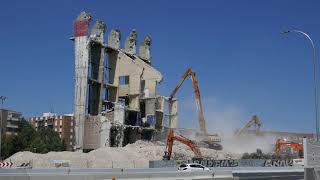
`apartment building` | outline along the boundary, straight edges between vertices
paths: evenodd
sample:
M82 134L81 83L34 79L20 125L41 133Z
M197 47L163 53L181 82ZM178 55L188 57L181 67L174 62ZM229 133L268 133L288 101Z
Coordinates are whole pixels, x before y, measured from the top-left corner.
M14 111L12 110L4 109L0 109L0 120L1 134L2 136L7 135L17 135L19 126L19 122L21 121L21 115L23 115L19 112Z
M33 127L37 130L42 129L46 129L50 128L52 129L59 134L60 139L66 144L67 150L71 150L73 149L74 141L74 119L73 114L70 114L58 115L54 113L43 113L43 115L39 117L34 117L30 118L30 122Z

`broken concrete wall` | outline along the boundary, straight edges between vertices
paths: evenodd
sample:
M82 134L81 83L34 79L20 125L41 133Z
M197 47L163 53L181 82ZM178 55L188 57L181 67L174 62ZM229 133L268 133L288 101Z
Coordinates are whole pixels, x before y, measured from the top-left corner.
M84 140L83 149L96 149L100 147L100 138L101 122L101 116L92 116L88 115L85 121L84 127L85 131L84 132Z
M104 42L104 34L106 30L106 26L104 22L100 20L98 20L94 25L91 32L90 38L95 41L102 43Z
M147 35L144 40L139 49L139 57L144 60L150 63L151 61L151 55L150 51L152 40L150 35Z
M104 65L105 57L105 49L103 44L104 42L104 34L106 30L106 24L102 21L96 21L92 29L88 44L89 50L89 76L88 74L89 82L88 100L87 104L88 110L88 114L92 115L96 115L101 114L104 97L103 95L104 91L104 77L105 69Z
M145 115L147 124L151 127L155 128L156 124L156 119L155 115L156 111L155 112L156 106L156 99L154 98L147 98L149 99L145 99Z
M140 111L140 96L136 95L132 95L130 96L129 97L129 109L131 110Z
M114 110L114 117L113 122L117 124L122 125L124 124L125 116L125 107L119 103L115 103Z
M109 141L110 147L121 147L123 146L124 132L124 127L120 125L113 125L110 130L110 143Z
M108 118L104 116L101 116L100 123L101 123L100 126L100 146L98 147L109 147L110 145L110 135L111 123L110 119L106 119Z
M155 128L158 129L162 129L163 126L164 112L165 98L163 96L159 96L156 98L155 109L156 109L155 116L156 121Z
M112 29L109 34L108 39L108 47L115 49L119 49L120 47L121 34L120 30L116 29Z
M125 42L125 49L124 49L126 53L134 55L132 54L136 54L136 43L138 35L136 31L137 30L132 30L127 38Z
M156 97L156 87L157 83L161 81L162 77L161 73L145 62L139 58L133 59L124 53L119 51L116 56L112 55L109 58L109 65L112 70L109 76L110 80L113 84L111 85L118 87L118 97L125 96L129 96L129 108L139 110L139 102L141 91L141 81L145 81L144 89L148 90L148 97ZM129 79L128 84L120 84L120 79L124 77L128 77Z
M170 128L176 128L178 124L178 102L179 101L175 100L170 103L169 104L170 120Z

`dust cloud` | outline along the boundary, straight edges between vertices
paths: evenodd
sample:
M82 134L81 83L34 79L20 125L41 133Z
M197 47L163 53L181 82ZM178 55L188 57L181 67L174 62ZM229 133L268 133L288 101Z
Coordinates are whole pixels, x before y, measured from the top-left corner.
M226 104L221 102L215 98L210 97L208 98L202 98L202 100L207 128L210 133L217 133L221 137L222 141L223 151L225 151L237 154L250 153L254 153L257 149L261 149L265 153L272 153L274 150L274 144L276 140L276 136L257 136L253 134L245 134L239 137L236 136L235 133L238 129L242 128L249 120L253 114L245 114L243 108L239 106L230 104ZM192 106L194 107L193 101L189 99L185 105ZM194 115L188 117L195 117L196 119L196 114L192 114ZM189 107L189 110L193 111L192 107ZM194 110L195 113L195 107Z

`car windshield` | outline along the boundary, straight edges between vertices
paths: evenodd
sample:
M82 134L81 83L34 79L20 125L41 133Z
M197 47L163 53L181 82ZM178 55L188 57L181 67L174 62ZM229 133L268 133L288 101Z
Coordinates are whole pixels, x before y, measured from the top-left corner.
M194 164L191 164L190 167L197 168L198 168L198 165Z
M182 168L187 167L187 165L183 164L179 166Z

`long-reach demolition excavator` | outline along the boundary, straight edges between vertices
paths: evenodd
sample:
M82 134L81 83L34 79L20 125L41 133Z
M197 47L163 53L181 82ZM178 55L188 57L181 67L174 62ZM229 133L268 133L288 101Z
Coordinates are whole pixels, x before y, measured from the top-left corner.
M249 130L250 127L255 126L256 130L255 130L256 135L260 135L260 128L262 125L261 121L260 120L257 115L254 115L242 128L237 131L235 135L238 136L242 135L242 134L248 130Z
M200 125L200 129L202 133L198 138L199 138L201 142L203 142L207 144L209 148L218 150L222 150L221 139L217 134L208 134L204 117L203 112L201 100L200 96L200 92L197 79L196 80L196 75L194 71L190 68L183 74L183 75L175 88L172 92L169 98L169 103L171 103L177 92L184 82L186 78L190 76L191 78L195 96L196 107L197 111L197 115Z
M279 138L281 139L277 139L275 146L275 155L278 157L280 157L283 150L290 150L289 155L290 153L292 155L297 154L299 158L303 158L303 146L302 142L297 142L289 141Z
M167 137L167 142L166 149L165 153L163 157L164 160L170 160L171 158L173 146L174 141L178 141L188 146L194 153L196 158L202 158L202 155L200 150L198 146L191 140L190 140L187 138L180 135L181 136L176 136L174 135L174 131L171 129L168 134Z

